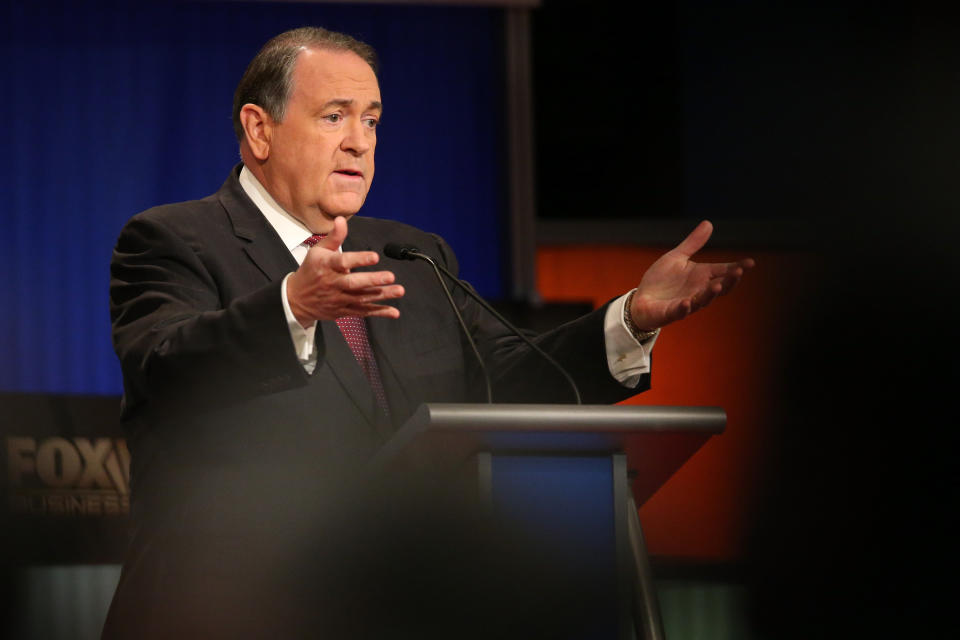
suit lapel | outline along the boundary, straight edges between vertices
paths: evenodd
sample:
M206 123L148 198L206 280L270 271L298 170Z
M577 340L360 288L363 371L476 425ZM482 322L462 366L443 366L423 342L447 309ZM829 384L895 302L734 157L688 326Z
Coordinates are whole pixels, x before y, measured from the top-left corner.
M280 240L271 226L269 231L273 232L274 238L262 238L255 239L249 244L245 246L244 250L248 256L270 281L282 280L289 273L296 270L298 266L296 261ZM282 254L276 251L277 243L283 250Z
M246 241L242 249L270 282L281 280L288 273L297 269L297 263L272 226L245 193L240 185L238 177L242 165L237 165L220 190L217 195L229 218L236 236Z

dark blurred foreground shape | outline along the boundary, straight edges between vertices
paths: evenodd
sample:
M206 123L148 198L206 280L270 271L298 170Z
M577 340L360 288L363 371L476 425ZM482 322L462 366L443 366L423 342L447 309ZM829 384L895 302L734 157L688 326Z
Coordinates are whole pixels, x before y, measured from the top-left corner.
M328 497L319 522L303 523L302 532L289 537L290 546L258 561L255 581L216 573L218 550L208 548L209 558L197 557L196 546L185 557L194 579L167 593L167 597L142 612L138 621L117 621L121 628L163 629L157 637L208 638L579 638L585 637L592 577L589 571L567 569L551 552L549 541L535 540L519 528L495 519L476 504L465 502L459 492L432 481L399 481L395 478L357 482ZM212 570L208 573L195 570L207 561Z
M957 492L956 357L958 268L954 245L958 224L949 216L934 217L921 209L893 227L880 220L861 219L847 227L824 225L822 288L808 301L782 377L782 415L776 426L776 447L769 453L759 489L761 497L747 552L751 613L759 638L930 638L956 627Z
M417 477L408 473L383 477L351 473L324 491L282 491L274 487L237 491L233 498L250 506L252 534L240 540L219 538L206 541L172 530L161 540L176 561L169 575L190 579L171 581L162 598L139 609L137 620L118 620L118 627L138 630L138 637L150 637L145 629L161 629L155 637L203 638L396 637L530 638L583 637L586 621L597 619L590 607L600 606L592 588L602 576L587 565L567 567L551 543L481 508L479 502L466 499L462 486L447 477ZM117 562L123 553L129 520L126 508L110 514L102 506L112 499L123 506L129 493L126 446L117 422L118 398L59 395L4 394L0 398L4 413L0 487L4 502L0 516L0 637L17 637L30 603L23 576L30 566ZM263 504L282 502L290 518L268 520L258 517ZM320 508L305 509L296 496L303 493ZM273 537L283 541L282 545L267 544ZM97 479L93 484L81 480L88 475Z

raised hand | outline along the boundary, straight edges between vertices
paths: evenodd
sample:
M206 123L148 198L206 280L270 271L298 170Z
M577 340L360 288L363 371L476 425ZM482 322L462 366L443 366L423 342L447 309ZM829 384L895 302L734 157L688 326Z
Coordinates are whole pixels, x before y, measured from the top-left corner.
M754 266L754 261L749 258L727 263L696 263L691 260L692 256L704 246L712 234L713 226L709 221L703 221L676 247L659 258L644 274L631 301L630 311L633 321L639 329L655 329L680 320L711 303L716 297L728 293L740 280L744 272Z
M309 250L301 266L287 279L287 295L291 310L302 326L306 327L318 320L332 320L345 316L399 318L399 311L394 307L377 303L384 300L402 297L405 291L401 285L394 285L394 274L389 271L364 272L352 273L351 269L378 264L379 254L369 251L340 253L339 249L347 235L347 223L344 217L336 217L332 232Z

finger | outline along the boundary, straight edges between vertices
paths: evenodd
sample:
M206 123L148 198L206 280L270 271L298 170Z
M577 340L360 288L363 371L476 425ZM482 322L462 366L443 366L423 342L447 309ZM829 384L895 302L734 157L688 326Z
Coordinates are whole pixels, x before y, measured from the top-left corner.
M691 302L691 311L701 309L708 305L721 294L722 288L722 284L719 282L709 283L706 289L696 296L694 298Z
M394 307L386 305L382 305L376 309L367 314L367 317L379 317L395 319L400 317L400 311Z
M731 291L739 282L742 276L742 271L738 269L738 270L729 274L720 281L722 287L720 295L725 295Z
M338 283L338 287L345 292L358 292L362 293L364 290L382 287L393 284L395 277L393 273L389 271L380 271L376 272L352 272L341 277ZM401 290L403 286L397 285Z
M704 266L709 267L709 273L711 278L718 278L725 277L732 272L736 270L740 270L742 274L742 268L739 263L733 262L729 262L727 263L712 263Z
M369 304L359 304L347 306L347 312L343 315L357 317L379 317L395 319L400 316L399 310L395 307L387 305Z
M375 287L353 291L346 291L342 294L346 297L347 304L371 304L383 300L394 299L402 297L406 294L402 285L393 285L384 287Z
M334 225L333 230L328 233L328 235L315 246L324 248L333 251L338 251L347 236L347 223L345 218L341 216L334 217Z
M688 258L692 256L704 246L712 234L713 226L708 220L704 220L673 250L683 255Z
M368 251L360 251L358 252L344 252L338 254L338 270L345 272L358 267L369 266L379 263L379 256L376 252Z

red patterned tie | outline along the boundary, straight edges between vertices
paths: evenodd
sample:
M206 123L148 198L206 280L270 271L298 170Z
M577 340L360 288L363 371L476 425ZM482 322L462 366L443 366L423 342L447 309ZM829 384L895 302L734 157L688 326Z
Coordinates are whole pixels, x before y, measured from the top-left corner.
M363 319L358 317L340 317L335 320L347 343L370 384L378 404L385 415L389 415L388 405L380 372L370 344L366 325ZM312 247L325 238L327 234L317 234L308 238L302 243L308 247Z

